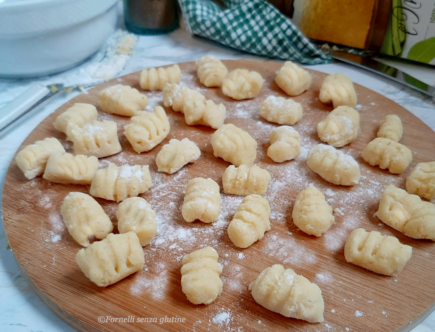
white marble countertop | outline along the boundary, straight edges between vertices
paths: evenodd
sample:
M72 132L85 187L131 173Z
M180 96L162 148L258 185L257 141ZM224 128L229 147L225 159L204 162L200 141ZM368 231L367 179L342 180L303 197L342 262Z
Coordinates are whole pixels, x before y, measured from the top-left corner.
M74 330L52 312L47 307L32 290L21 274L16 261L11 250L6 248L7 241L2 220L0 226L0 299L0 331L41 331L45 332ZM118 75L122 75L145 68L198 59L208 53L222 59L259 58L254 56L221 46L215 43L199 38L193 37L180 29L170 34L159 36L139 36L135 49L135 53L132 57L124 59L124 68ZM340 72L348 76L355 82L378 92L400 104L418 117L435 131L435 107L433 103L419 94L397 85L387 80L359 69L344 64L330 64L309 67L316 70L328 73ZM0 163L0 186L3 187L4 178L8 167L17 149L25 138L44 118L70 99L76 96L79 92L59 93L38 108L38 112L25 120L4 135L0 136L0 149L2 156ZM62 74L37 80L0 80L0 107L14 98L35 81L46 83L59 81L74 76L80 69L86 67L86 63L79 67ZM416 332L435 332L435 311L412 331ZM435 68L429 76L426 69L419 71L424 74L419 76L418 68L407 68L409 72L423 80L430 80L435 78Z

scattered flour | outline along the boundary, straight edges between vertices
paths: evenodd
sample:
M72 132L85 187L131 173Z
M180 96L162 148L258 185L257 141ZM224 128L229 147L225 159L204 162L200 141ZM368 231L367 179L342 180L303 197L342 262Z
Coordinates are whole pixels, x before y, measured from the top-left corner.
M232 319L231 317L231 313L229 311L227 312L224 311L215 315L212 320L212 322L216 324L220 327L221 327L224 325L228 325Z
M322 272L324 273L318 273L316 274L316 278L319 282L327 284L332 282L333 281L333 277L331 273L327 272Z
M55 243L59 241L60 241L61 237L59 234L55 234L51 237L51 241Z
M60 213L60 211L54 210L49 215L49 216L48 220L51 226L52 231L55 233L59 233L63 232L66 228L62 219L62 217Z
M147 111L148 111L152 112L156 106L163 106L162 99L162 97L160 96L151 96L153 97L148 97L148 104L145 109Z
M245 258L244 254L241 252L237 254L237 259L239 259L240 260Z
M355 312L355 316L358 317L363 317L364 315L365 314L361 311L357 310Z
M324 191L324 193L326 196L330 196L331 197L335 196L335 193L332 189L328 188L328 189Z
M134 295L141 296L145 292L151 296L155 300L159 300L164 299L167 293L167 287L169 280L164 266L163 264L163 269L157 274L152 275L146 271L142 271L137 275L135 276L135 280L130 288L130 292ZM158 268L152 270L159 270Z

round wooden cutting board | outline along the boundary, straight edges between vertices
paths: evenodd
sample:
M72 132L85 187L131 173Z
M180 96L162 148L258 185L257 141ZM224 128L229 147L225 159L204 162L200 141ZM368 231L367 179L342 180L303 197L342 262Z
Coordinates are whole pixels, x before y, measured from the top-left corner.
M108 331L213 331L218 330L249 331L253 330L282 331L290 329L297 331L390 331L403 327L408 330L431 312L435 301L435 243L415 240L387 226L374 216L383 190L389 183L404 188L406 178L417 163L435 161L435 133L412 114L397 104L369 89L356 85L361 121L361 131L356 141L341 149L359 161L362 176L359 184L351 188L335 186L325 181L308 169L305 163L309 149L319 142L316 126L333 108L318 101L319 90L325 74L312 71L313 81L310 90L294 99L303 105L304 117L295 127L302 137L302 154L294 161L277 164L267 157L268 134L277 125L265 122L259 115L260 103L269 95L286 97L274 82L275 73L283 65L279 62L255 61L223 61L229 70L241 68L258 71L265 80L261 93L254 100L234 101L223 95L220 89L207 89L199 84L194 63L181 63L182 83L203 93L206 97L226 106L227 112L226 123L233 123L250 133L258 142L256 164L272 173L272 181L265 196L272 208L271 229L261 240L244 250L236 248L229 240L226 229L243 197L222 194L222 212L218 221L211 224L184 222L180 211L187 182L194 177L210 177L222 185L222 175L228 163L213 156L211 141L212 129L204 126L186 126L183 115L166 108L171 126L170 134L161 144L148 153L136 154L122 133L129 118L99 112L99 118L118 122L118 133L123 149L121 153L100 160L100 167L107 167L110 162L120 165L150 164L153 188L143 195L158 215L158 232L149 246L144 247L145 263L143 270L107 288L99 288L87 279L76 264L75 257L80 247L66 231L60 213L61 200L71 191L89 192L89 186L54 184L39 177L28 182L13 160L6 176L3 195L3 217L8 239L17 260L37 292L49 307L75 328L85 331L103 330ZM248 286L264 268L279 263L303 275L321 288L325 302L324 323L314 324L285 317L267 310L256 303L248 290ZM343 247L348 234L358 227L396 236L402 243L413 246L413 257L397 277L385 277L347 263L344 258ZM212 304L196 306L191 304L181 290L181 257L206 245L213 246L219 253L219 261L223 266L224 291ZM361 158L361 152L365 145L374 138L381 122L387 114L398 114L404 123L404 136L401 142L413 150L414 161L400 177L368 165ZM292 221L291 214L296 194L312 183L324 193L328 202L335 210L336 223L320 238L309 236L298 230ZM139 73L134 73L104 83L71 100L42 122L24 141L24 146L47 137L57 137L69 152L72 144L66 141L64 134L55 130L53 124L56 117L75 103L90 103L97 106L97 93L103 89L114 84L126 84L136 88L148 97L150 106L161 104L161 92L144 92L138 85ZM202 151L201 159L172 175L157 172L155 156L171 138L181 139L185 137L196 142ZM97 199L115 224L118 203Z

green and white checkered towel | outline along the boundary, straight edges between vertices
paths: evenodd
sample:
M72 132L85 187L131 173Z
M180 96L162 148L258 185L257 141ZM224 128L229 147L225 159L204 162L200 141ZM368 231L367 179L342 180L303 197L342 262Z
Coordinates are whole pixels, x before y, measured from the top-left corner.
M317 64L323 64L331 62L331 58L316 48L298 29L290 20L282 14L271 4L263 0L224 0L224 9L215 1L209 0L179 0L186 27L190 32L219 42L225 45L255 54L312 65Z

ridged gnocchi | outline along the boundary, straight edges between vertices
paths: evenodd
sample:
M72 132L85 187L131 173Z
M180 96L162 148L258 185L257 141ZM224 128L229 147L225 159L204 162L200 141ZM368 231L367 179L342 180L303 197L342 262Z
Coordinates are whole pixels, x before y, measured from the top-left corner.
M297 96L301 94L310 88L312 80L311 75L306 70L290 61L286 61L277 74L275 78L276 83L287 95L292 96Z
M378 166L382 169L388 169L390 173L399 174L406 170L412 161L413 158L411 150L405 146L388 138L382 138L378 137L371 141L363 150L362 155L363 160L372 166Z
M76 103L56 118L54 124L55 129L59 130L67 135L67 140L70 140L70 131L72 126L75 125L79 127L83 126L86 123L91 122L97 120L98 111L94 105L83 103Z
M144 90L148 90L152 91L157 90L163 90L165 84L170 83L179 83L181 80L181 71L178 65L174 63L174 65L168 67L164 67L145 69L140 73L140 87Z
M118 224L117 224L119 233L122 234L130 232L134 232L138 238L141 246L145 246L149 244L157 232L156 214L152 209L150 204L144 199L140 197L131 197L124 200L118 207L117 214Z
M265 99L261 105L260 112L260 116L270 122L281 124L289 125L293 125L302 119L303 113L302 105L298 103L291 99L287 99L280 97L270 96Z
M64 153L65 150L60 142L55 138L46 138L27 146L18 153L15 158L17 165L24 174L25 177L30 180L44 173L49 158L52 154L59 153Z
M317 124L317 128L318 136L322 141L335 147L342 147L350 143L356 139L360 128L360 114L354 109L347 106L339 106L329 113L324 120Z
M210 223L217 220L221 211L221 201L219 185L213 180L209 178L207 179L199 177L190 180L187 184L182 209L182 216L186 222L192 222L198 219L206 223Z
M132 146L134 150L138 153L149 151L162 142L167 136L170 130L170 124L167 116L163 108L159 106L155 106L154 112L141 112L135 116L132 117L130 123L124 127L124 134Z
M298 132L293 128L289 126L281 126L271 131L269 135L269 139L271 144L267 151L267 155L274 161L280 163L286 161L292 160L300 155L301 145L301 138Z
M325 77L320 90L319 98L321 102L328 104L332 103L334 108L336 108L339 106L344 106L355 107L357 103L357 95L352 82L348 77L342 74L332 74Z
M66 184L79 184L86 185L91 184L93 177L98 169L99 163L97 158L93 156L75 155L77 156L67 153L55 153L49 157L43 176L43 178L51 182Z
M125 116L133 116L144 109L148 104L148 100L146 96L142 94L136 89L129 86L118 84L107 88L101 91L98 95L98 99L100 107L103 111L111 114L115 114Z
M224 193L229 194L245 196L247 195L254 194L262 195L266 193L269 184L271 180L271 176L268 171L255 165L249 167L243 164L238 167L231 165L226 168L222 178Z
M77 243L86 247L95 239L103 239L114 229L111 221L102 208L94 198L86 194L78 192L70 192L64 199L61 205L61 213L64 223L67 228L69 233Z
M165 107L172 107L173 111L184 113L184 109L186 104L188 100L194 100L198 101L201 100L205 102L205 96L200 93L199 91L191 89L187 87L176 84L169 84L169 83L164 86L162 93L163 102Z
M242 248L246 248L264 237L265 232L271 230L270 220L271 212L269 203L267 199L255 194L247 195L238 207L234 216L228 227L227 231L230 239L236 247Z
M143 268L145 261L143 251L137 236L134 232L130 232L123 234L110 234L102 241L95 242L86 249L81 249L76 255L76 261L78 265L87 278L100 287L105 287L115 283L132 274L139 271Z
M406 181L406 190L411 194L415 194L419 196L428 200L432 200L435 196L435 161L433 162L421 163L417 164L411 173L408 177Z
M294 224L301 230L307 234L319 237L331 227L335 220L335 218L332 213L332 207L326 202L325 197L318 189L313 186L309 186L297 195L292 214Z
M220 87L222 84L225 77L228 73L226 66L218 59L210 55L206 55L200 59L196 61L197 75L199 80L204 86L209 87Z
M81 155L94 156L98 158L106 157L118 153L122 150L117 133L117 123L112 121L95 121L85 124L81 127L75 126L71 127L71 140L74 145L74 154Z
M375 215L384 223L410 237L416 239L429 239L435 242L435 205L429 202L422 201L419 196L407 193L405 190L397 188L393 185L388 185L384 191L380 201L378 210Z
M185 138L180 141L176 139L171 139L168 144L164 145L157 155L156 158L156 163L158 167L158 171L167 173L172 174L176 172L189 163L193 163L201 156L201 152L196 143L192 142L187 138Z
M351 232L346 241L344 252L346 261L379 274L390 276L395 276L399 274L412 256L412 247L410 246L401 244L397 238L393 236L385 236L376 231L368 232L361 228L358 228Z
M207 247L197 250L183 257L182 262L183 265L181 269L182 278L181 279L182 291L191 303L196 304L210 304L222 293L223 285L220 275L222 272L222 266L218 262L219 255L214 248L207 246Z
M396 142L399 142L402 137L403 133L403 127L402 122L399 116L395 115L387 115L384 120L379 129L377 133L377 137L381 137L390 139Z
M204 96L197 91L181 86L174 84L167 84L163 91L164 106L172 106L175 111L179 111L184 114L186 124L191 125L202 125L209 126L215 129L219 128L223 124L227 110L223 104L216 104L211 100L206 100Z
M215 158L219 157L237 166L244 164L249 166L253 164L256 158L257 150L257 142L245 131L232 124L224 124L212 135L212 139L211 141Z
M95 174L90 187L90 193L92 196L114 201L119 202L125 200L126 198L138 196L138 195L147 191L152 185L151 177L148 165L144 166L138 165L133 166L125 165L118 167L114 164L110 163L108 167L103 169L99 169Z
M229 73L224 79L222 85L222 93L236 100L242 100L255 98L261 90L263 83L263 79L259 73L254 71L250 71L245 69L236 69Z
M351 156L346 154L339 150L338 150L331 146L322 144L315 145L309 153L306 163L311 170L319 175L324 179L329 182L336 185L351 186L358 184L360 177L360 169L358 163Z
M304 320L311 323L316 323L323 322L324 302L321 289L316 284L311 282L303 276L296 273L291 269L285 269L282 265L276 264L262 271L255 281L250 284L249 288L255 301L265 308L282 315L288 317Z
M211 100L189 100L184 108L184 113L186 124L191 125L203 125L208 126L214 129L217 129L223 125L225 119L226 113L226 107L222 104L216 104Z

